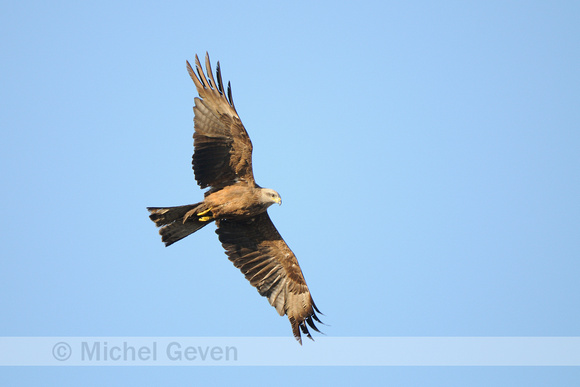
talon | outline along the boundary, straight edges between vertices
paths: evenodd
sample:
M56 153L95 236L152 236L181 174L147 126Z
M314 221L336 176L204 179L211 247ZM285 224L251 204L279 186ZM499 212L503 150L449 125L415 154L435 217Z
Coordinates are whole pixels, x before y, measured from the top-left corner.
M199 217L199 219L198 220L202 222L208 221L212 219L212 217L210 216L202 216L204 217Z

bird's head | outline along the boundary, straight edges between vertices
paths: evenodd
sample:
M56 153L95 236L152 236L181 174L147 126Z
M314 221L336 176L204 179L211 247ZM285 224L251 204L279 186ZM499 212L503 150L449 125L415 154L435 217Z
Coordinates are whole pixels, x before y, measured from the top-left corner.
M269 206L275 203L281 205L282 201L280 196L276 191L271 189L270 189L265 188L261 189L261 201Z

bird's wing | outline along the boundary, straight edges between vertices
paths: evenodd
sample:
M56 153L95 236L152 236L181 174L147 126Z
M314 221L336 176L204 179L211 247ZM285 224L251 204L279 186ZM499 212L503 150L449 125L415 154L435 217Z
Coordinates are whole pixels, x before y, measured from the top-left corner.
M252 143L236 111L231 94L231 87L228 82L227 95L224 90L219 61L216 70L217 82L212 73L209 57L206 53L205 63L207 75L204 73L197 54L195 58L195 73L189 62L187 62L187 69L198 91L199 98L195 97L194 116L194 152L192 162L195 178L202 188L211 187L215 189L219 189L236 181L244 181L251 185L255 184L252 169Z
M252 218L241 220L217 220L218 229L216 231L228 257L258 291L260 295L267 297L270 303L282 317L285 313L290 321L295 338L302 344L300 331L312 339L308 330L308 326L320 333L313 320L320 322L315 312L320 313L312 298L295 255L282 238L273 224L266 212Z

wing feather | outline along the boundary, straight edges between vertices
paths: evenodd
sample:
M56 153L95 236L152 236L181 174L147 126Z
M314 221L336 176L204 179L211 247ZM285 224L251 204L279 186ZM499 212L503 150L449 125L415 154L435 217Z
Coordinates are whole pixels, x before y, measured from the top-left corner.
M217 83L212 72L209 57L206 53L205 61L207 77L196 54L195 61L195 69L187 62L188 72L194 83L200 97L195 97L194 114L194 146L195 150L192 159L192 165L196 180L201 188L211 187L217 190L236 181L245 181L251 185L255 185L252 167L252 143L235 109L231 95L231 89L229 83L227 94L224 90L220 67L218 62L216 74Z
M217 222L218 227L216 231L228 257L236 267L240 269L252 286L256 287L260 295L265 296L280 315L286 314L291 324L294 336L302 344L300 331L312 339L307 326L318 332L313 320L320 322L315 312L320 313L313 300L295 255L282 238L269 218L268 214L265 212L253 218L242 220L232 220L222 219Z

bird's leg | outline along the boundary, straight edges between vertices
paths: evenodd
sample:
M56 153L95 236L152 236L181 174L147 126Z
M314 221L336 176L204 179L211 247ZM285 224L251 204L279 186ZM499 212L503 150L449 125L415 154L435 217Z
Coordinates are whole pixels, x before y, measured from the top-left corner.
M206 214L212 210L212 208L210 208L208 209L198 213L197 214L198 217L202 216Z
M203 216L209 213L212 209L210 206L210 208L201 212L197 213L198 219L198 220L203 222L211 220L213 217L212 215L208 216Z
M202 211L198 213L194 212L197 211L194 209L189 211L185 214L182 222L185 223L189 217L193 216L194 215L198 217L198 220L204 222L209 220L213 218L213 216L203 216L209 213L212 209L213 208L209 208L209 209Z

